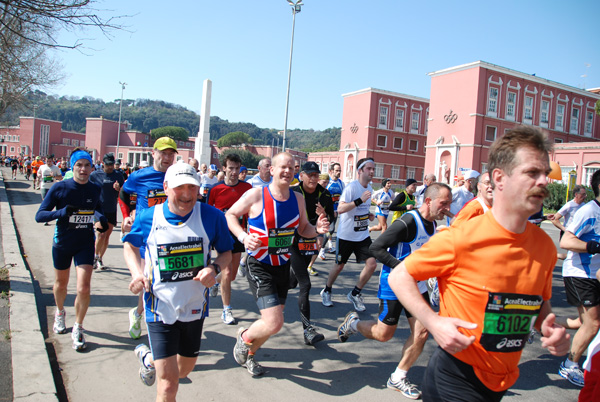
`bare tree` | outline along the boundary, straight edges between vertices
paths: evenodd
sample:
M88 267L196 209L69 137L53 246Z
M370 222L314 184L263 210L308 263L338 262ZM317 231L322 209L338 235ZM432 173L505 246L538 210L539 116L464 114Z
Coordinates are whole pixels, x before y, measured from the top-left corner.
M100 11L93 7L95 1L89 0L0 0L0 117L4 114L7 108L23 105L26 99L26 94L32 90L51 86L57 83L63 78L60 65L49 53L50 49L81 49L83 42L80 38L73 43L60 43L57 39L58 32L62 30L73 32L83 32L89 29L98 29L104 35L110 37L112 31L125 29L118 22L127 16L105 17L100 16Z

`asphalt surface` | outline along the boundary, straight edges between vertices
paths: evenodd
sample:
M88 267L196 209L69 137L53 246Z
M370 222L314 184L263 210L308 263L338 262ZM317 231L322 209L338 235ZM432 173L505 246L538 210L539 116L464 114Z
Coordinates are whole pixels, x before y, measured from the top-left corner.
M232 352L238 327L249 325L258 318L258 310L249 291L246 279L239 277L233 284L232 304L238 325L226 326L220 319L222 303L220 297L210 299L210 316L205 321L201 355L192 373L180 382L178 400L238 401L375 400L379 402L403 400L402 395L386 388L386 381L397 365L403 343L409 332L406 320L402 320L393 339L384 344L355 335L342 345L336 338L337 327L352 305L346 300L346 293L351 290L362 266L350 262L338 279L333 290L334 307L326 308L321 304L319 292L324 286L328 270L333 263L333 255L327 255L327 261L318 261L315 267L320 274L312 279L311 301L312 319L326 338L314 347L304 345L297 303L297 289L290 290L285 311L285 324L281 332L270 339L257 354L256 358L269 372L262 378L253 378L233 360ZM139 342L147 342L145 326L141 340L131 340L128 333L128 310L137 304L137 297L128 291L130 276L123 260L119 226L113 234L104 262L110 269L93 273L91 303L84 323L88 345L84 353L73 351L69 334L57 335L50 330L55 309L52 293L53 277L51 242L54 225L46 226L33 221L41 198L20 175L17 181L5 180L6 187L25 262L32 274L32 286L39 313L39 323L52 371L54 388L28 392L23 400L98 401L134 401L155 399L155 388L144 386L138 378L138 363L132 350ZM521 376L503 400L512 401L576 401L580 389L560 377L557 373L561 358L552 356L543 349L537 336L535 343L525 348L520 364ZM560 271L558 266L555 271L552 303L556 314L573 316L577 312L566 304ZM378 270L364 290L367 311L360 314L362 319L376 318L378 303L376 296ZM420 384L428 359L436 345L431 336L420 358L408 374L413 383ZM70 332L74 321L75 273L73 269L66 302L67 326ZM23 383L28 378L18 375L14 381L15 397L22 394ZM542 226L557 242L558 232L550 224ZM13 354L13 366L34 366L32 362L16 360ZM34 318L15 316L11 310L11 322ZM4 178L11 177L3 167ZM3 243L6 235L3 222Z

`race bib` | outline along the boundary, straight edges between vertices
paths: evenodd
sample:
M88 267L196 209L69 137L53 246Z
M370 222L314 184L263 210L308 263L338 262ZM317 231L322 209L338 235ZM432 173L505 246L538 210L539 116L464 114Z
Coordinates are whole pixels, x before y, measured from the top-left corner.
M493 352L497 352L508 353L522 350L539 313L543 300L541 296L537 296L507 293L489 293L488 303L485 311L482 335L480 342L484 349Z
M204 266L204 261L203 244L202 239L194 241L177 243L161 244L157 245L158 265L162 282L174 282L192 280Z
M69 229L92 229L94 221L94 210L79 210L73 214L69 218Z
M332 194L332 200L334 203L338 203L340 198L340 194Z
M137 200L137 193L134 193L130 194L130 206L136 206Z
M53 182L54 179L53 176L44 176L43 179L42 179L44 183L49 183Z
M299 238L298 245L298 249L301 255L307 256L311 256L317 254L317 239L315 238L313 239L309 239Z
M161 204L165 202L167 197L164 191L164 189L157 189L155 190L148 190L147 198L148 202L148 207L150 207Z
M277 228L275 229L270 229L268 237L268 253L272 255L277 255L288 254L290 253L295 231L295 229L283 228Z
M363 215L358 215L354 216L354 230L355 232L359 232L368 230L368 226L369 220L368 221L369 215L367 214Z

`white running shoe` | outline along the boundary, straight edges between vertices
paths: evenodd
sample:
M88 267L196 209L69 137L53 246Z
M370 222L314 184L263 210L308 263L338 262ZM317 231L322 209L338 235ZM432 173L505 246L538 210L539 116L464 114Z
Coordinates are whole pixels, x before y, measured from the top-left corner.
M565 362L563 361L560 366L558 371L559 375L566 379L573 384L583 388L584 385L584 375L582 371L579 366L567 367L565 366Z
M141 336L141 322L142 314L138 315L136 306L129 311L129 334L132 339L139 339Z
M219 289L219 285L217 282L214 286L210 287L209 292L210 296L213 297L217 297L218 295Z
M406 397L410 399L419 399L421 396L421 392L416 385L412 384L406 377L396 382L395 383L390 376L387 383L387 388L389 388L400 392Z
M360 293L355 296L352 295L352 291L347 294L347 299L351 302L352 302L356 311L361 312L365 311L366 309L363 298L361 293Z
M150 386L154 385L155 379L155 366L145 366L144 359L147 354L151 353L149 347L144 344L140 344L135 348L134 352L139 361L140 365L139 373L140 379L145 385Z
M344 320L338 328L338 338L342 343L347 341L350 335L351 335L357 332L351 328L351 324L359 319L357 312L351 311L346 315Z
M61 312L57 311L56 310L54 319L53 332L57 334L63 334L67 332L65 323L66 317L66 313L64 309Z
M222 313L222 315L221 317L223 322L228 325L233 325L237 322L236 321L232 313L232 309L230 308L225 308Z
M332 301L332 297L331 292L326 292L324 288L320 293L320 294L322 298L322 304L327 307L331 307L334 305Z
M81 326L75 326L74 324L71 336L72 337L73 343L72 348L76 350L77 351L81 351L85 349L87 345L86 344L84 332L84 328Z

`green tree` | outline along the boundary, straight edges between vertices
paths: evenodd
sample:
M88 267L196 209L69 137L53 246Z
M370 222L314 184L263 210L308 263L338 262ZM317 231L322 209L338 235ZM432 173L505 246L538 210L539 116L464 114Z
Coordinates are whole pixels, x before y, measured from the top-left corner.
M598 116L599 114L600 116L600 100L598 100L595 105L595 110Z
M182 127L170 126L164 126L166 127L161 127L154 129L150 131L151 138L155 140L161 137L169 137L173 139L183 141L187 141L189 137L189 133L188 130Z
M217 142L217 146L221 148L226 147L230 147L243 144L251 144L255 141L251 136L241 131L234 131L236 132L231 132L220 138Z
M224 166L225 156L233 153L239 155L242 160L242 165L252 169L256 169L260 160L264 158L264 156L256 155L246 150L240 149L231 148L224 151L220 154L219 159L221 166Z

